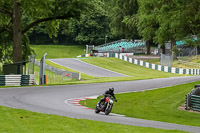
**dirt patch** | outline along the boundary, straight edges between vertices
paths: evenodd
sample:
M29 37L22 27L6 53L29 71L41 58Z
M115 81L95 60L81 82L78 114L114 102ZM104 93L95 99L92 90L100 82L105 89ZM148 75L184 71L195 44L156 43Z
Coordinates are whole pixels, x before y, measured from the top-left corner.
M189 109L190 110L185 110L186 106L187 105L183 104L177 108L180 110L190 112L196 113L200 114L200 112Z

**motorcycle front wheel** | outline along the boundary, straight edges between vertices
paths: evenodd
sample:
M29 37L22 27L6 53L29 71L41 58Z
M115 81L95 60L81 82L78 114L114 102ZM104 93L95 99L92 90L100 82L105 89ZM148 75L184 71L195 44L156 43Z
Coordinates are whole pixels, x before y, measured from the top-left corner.
M95 113L99 113L100 111L96 105L95 112Z
M107 115L111 112L112 108L112 105L110 105L106 108L105 113L105 115Z

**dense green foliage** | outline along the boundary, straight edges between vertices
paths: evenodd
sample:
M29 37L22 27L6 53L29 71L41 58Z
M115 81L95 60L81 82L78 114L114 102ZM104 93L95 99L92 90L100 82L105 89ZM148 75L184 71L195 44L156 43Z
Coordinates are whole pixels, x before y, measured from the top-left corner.
M171 41L172 48L174 47L177 40L182 40L186 37L190 37L197 36L197 40L199 38L200 18L200 0L171 0L167 1L161 0L111 0L107 1L103 0L73 0L69 1L65 0L60 1L52 0L54 1L49 0L40 2L36 0L32 1L6 0L0 0L0 34L1 48L0 57L2 61L6 60L10 61L19 54L23 54L23 59L26 59L28 55L34 52L30 49L28 36L33 44L47 44L51 43L58 44L62 43L63 44L100 45L113 40L126 39L142 39L147 42L148 51L150 50L150 46L152 42L156 44L161 44L163 49L165 41ZM19 3L14 6L13 2ZM197 42L195 46L196 47L200 44ZM12 14L20 12L22 14ZM19 35L23 35L18 37L15 35ZM14 20L13 16L17 17ZM19 32L14 34L14 31ZM15 59L19 60L21 57Z
M108 36L109 41L114 40L125 38L128 39L142 39L147 42L147 46L153 43L157 44L161 44L163 49L166 41L171 41L173 48L177 40L182 40L193 35L198 35L200 26L198 22L199 22L200 18L199 8L198 8L200 4L198 0L195 0L191 2L188 0L165 1L161 0L153 0L149 1L145 0L112 0L108 1L100 0L95 0L93 3L93 7L90 12L88 12L82 15L79 21L73 19L67 22L63 22L61 27L65 27L60 29L58 38L59 42L66 41L66 37L68 42L82 44L92 44L96 45L103 44L106 36Z
M82 14L79 21L73 19L69 21L68 21L67 25L65 24L66 29L64 28L62 28L62 32L67 35L72 37L74 41L78 43L78 44L82 44L95 45L104 43L105 37L108 33L109 32L108 25L108 15L104 8L106 4L100 1L94 1L93 3L93 7L90 12L88 12L84 14Z
M138 5L137 0L115 0L113 6L114 4L114 6L111 13L111 20L110 27L112 31L113 31L115 35L120 35L128 39L138 39L138 34L136 25L137 23L137 17Z
M99 0L94 0L89 3L93 6L87 12L82 13L79 19L78 20L73 18L70 19L66 21L61 21L60 25L59 23L60 28L58 32L57 37L53 37L52 39L48 39L47 33L45 29L45 26L38 26L36 30L33 31L35 32L29 32L29 36L30 36L32 42L37 44L38 42L43 44L41 40L45 38L45 39L48 43L52 43L59 44L59 43L66 44L66 43L77 44L86 45L84 44L95 45L104 43L105 39L105 36L108 34L109 30L109 23L108 12L105 8L106 4L103 2ZM39 36L39 38L36 37Z
M29 40L26 33L36 26L40 24L45 26L45 32L49 34L50 36L54 35L58 32L59 26L59 20L66 20L72 18L78 19L83 12L88 10L88 8L92 8L89 6L90 1L80 0L63 0L59 1L55 0L47 0L43 1L33 0L32 1L26 0L20 1L22 0L0 0L0 38L0 48L2 52L0 53L0 57L3 61L6 60L11 61L9 60L14 60L14 62L18 62L27 59L27 56L31 54L32 52L29 45Z
M130 117L146 119L160 121L172 123L184 124L185 125L200 126L199 120L200 118L200 114L198 113L185 111L183 105L185 101L185 95L191 91L194 87L195 84L199 84L199 80L198 82L189 83L170 87L162 88L154 90L139 92L120 94L116 94L116 99L117 97L118 102L114 103L113 109L112 111L113 113L122 114L127 116ZM85 104L91 108L95 108L96 103L99 101L99 97L98 99L88 100L87 99ZM85 101L81 101L82 106ZM178 108L182 106L182 111Z
M198 0L191 1L187 0L171 0L167 1L161 0L153 0L149 1L143 0L138 0L139 5L138 20L138 25L137 25L139 33L145 41L146 40L153 39L155 43L158 43L162 45L167 41L171 41L172 47L174 47L176 39L177 40L182 40L187 36L196 35L200 33L197 30L199 26L200 25L196 22L200 20L200 9L198 8L200 4Z

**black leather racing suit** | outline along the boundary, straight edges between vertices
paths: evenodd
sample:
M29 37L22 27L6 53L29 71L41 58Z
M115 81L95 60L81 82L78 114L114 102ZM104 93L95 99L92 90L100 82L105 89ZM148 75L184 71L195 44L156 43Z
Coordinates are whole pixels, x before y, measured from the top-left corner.
M113 92L108 90L103 94L104 96L104 98L101 98L99 103L104 102L107 96L108 97L110 95L113 97L116 102L117 102L117 101Z

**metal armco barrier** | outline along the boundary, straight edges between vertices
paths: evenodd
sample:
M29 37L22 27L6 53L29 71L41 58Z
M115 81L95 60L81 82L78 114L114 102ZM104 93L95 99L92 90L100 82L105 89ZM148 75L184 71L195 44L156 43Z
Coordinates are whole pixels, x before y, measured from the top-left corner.
M34 85L36 84L34 75L0 75L0 86L25 86Z
M46 69L54 73L64 76L68 75L68 77L72 79L76 79L81 80L81 74L79 73L72 72L63 70L58 68L56 68L47 64L45 64L45 69ZM35 64L38 66L40 66L40 62L36 60L35 59Z
M200 111L200 96L194 95L192 95L191 98L191 106L192 110L199 111Z
M200 85L195 85L195 87L191 92L186 95L186 103L185 101L186 105L186 108L184 109L188 110L191 109L196 111L200 111Z

